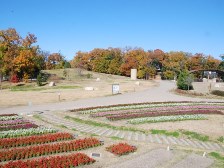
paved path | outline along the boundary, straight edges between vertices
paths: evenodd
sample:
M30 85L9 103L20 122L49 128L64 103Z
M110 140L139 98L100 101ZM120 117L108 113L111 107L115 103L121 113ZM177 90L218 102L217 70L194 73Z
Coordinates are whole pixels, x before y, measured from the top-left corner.
M172 93L168 92L172 89L176 87L174 82L168 81L159 81L161 86L157 87L152 87L147 90L138 92L126 93L127 94L113 96L85 99L69 102L65 102L51 103L40 105L32 105L32 107L26 106L15 107L9 108L1 108L0 106L0 113L29 113L37 111L46 111L63 110L67 110L77 108L87 107L98 106L106 105L119 104L131 103L152 102L173 101L222 101L224 102L223 100L206 99L187 97L176 95Z
M156 135L150 134L146 134L138 132L126 131L115 130L103 127L91 126L86 124L82 124L70 120L64 119L51 113L43 113L41 114L45 119L45 120L49 121L54 124L67 126L66 127L69 129L74 129L78 131L105 137L116 137L127 140L132 141L144 142L149 143L166 144L167 146L171 146L175 145L180 146L191 148L201 149L203 150L220 151L224 152L224 147L220 145L217 143L208 142L204 142L193 140L178 138L177 138L170 136L159 135L155 134Z

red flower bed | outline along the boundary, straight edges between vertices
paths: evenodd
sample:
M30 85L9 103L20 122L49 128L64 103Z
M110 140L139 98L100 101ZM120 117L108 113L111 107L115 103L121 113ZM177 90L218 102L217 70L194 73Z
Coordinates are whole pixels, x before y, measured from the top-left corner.
M106 148L106 150L111 152L112 153L116 155L120 155L119 156L133 152L134 152L138 149L137 148L126 143L120 143L116 145L112 145Z
M34 167L43 168L68 168L75 167L87 164L90 164L95 162L95 160L89 157L85 154L81 153L75 153L77 154L72 154L64 156L52 156L45 158L26 160L28 161L20 161L22 160L16 161L12 161L0 166L0 168L36 168Z
M64 140L72 139L74 137L71 134L67 133L51 133L53 134L39 135L39 136L37 135L25 137L13 138L8 138L0 139L0 149L4 148L5 149L13 147L17 147L30 145L37 144L42 144L46 143L59 141Z
M136 118L145 117L150 117L161 116L178 115L182 115L199 114L219 114L223 115L224 114L220 111L216 110L192 110L188 111L179 111L169 112L171 111L167 112L152 112L136 113L120 114L109 116L105 117L108 119L113 121L117 120L126 119Z
M0 126L0 131L14 130L18 129L22 129L37 128L38 126L38 125L31 123L27 123L23 124L11 125L4 126Z
M100 141L98 139L94 138L84 138L86 139L73 140L65 142L61 142L52 144L46 144L33 146L18 148L11 149L5 150L1 150L0 153L0 157L1 161L17 160L21 159L25 159L29 158L34 157L51 154L54 153L59 153L71 151L75 151L84 149L92 147L101 145Z

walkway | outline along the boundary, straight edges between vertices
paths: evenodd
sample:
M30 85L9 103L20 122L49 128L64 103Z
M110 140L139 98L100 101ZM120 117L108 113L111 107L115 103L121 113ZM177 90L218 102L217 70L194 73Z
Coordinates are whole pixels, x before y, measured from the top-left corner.
M64 119L60 117L50 113L42 113L41 115L48 121L57 125L59 124L65 126L69 129L74 129L80 132L84 132L90 134L94 134L99 136L110 137L116 137L127 140L131 141L146 142L162 144L166 144L168 146L176 145L191 148L195 148L205 150L220 151L224 152L224 147L216 143L191 140L187 139L177 138L170 136L147 134L137 132L127 131L114 130L112 129L102 127L92 126L85 124L80 124L80 123Z

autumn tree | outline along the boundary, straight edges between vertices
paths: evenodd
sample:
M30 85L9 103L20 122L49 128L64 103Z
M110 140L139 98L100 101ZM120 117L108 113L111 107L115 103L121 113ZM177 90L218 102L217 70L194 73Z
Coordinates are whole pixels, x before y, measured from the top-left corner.
M0 31L0 74L7 75L13 75L13 74L17 75L20 79L24 78L28 81L28 78L33 76L36 72L40 71L43 66L40 64L44 64L44 59L42 55L41 55L39 51L40 51L39 47L32 44L37 43L37 39L34 34L28 33L28 34L24 39L17 33L15 29L11 28L8 28L10 29Z
M47 69L59 69L64 68L65 61L63 56L59 53L53 53L49 55L47 59L46 66Z

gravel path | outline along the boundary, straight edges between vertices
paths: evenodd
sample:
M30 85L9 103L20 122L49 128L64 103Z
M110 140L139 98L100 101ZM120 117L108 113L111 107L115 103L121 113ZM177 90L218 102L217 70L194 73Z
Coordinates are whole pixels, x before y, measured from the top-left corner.
M112 166L106 168L152 168L159 167L166 162L167 162L173 158L173 153L171 151L167 151L163 149L157 149L150 152L135 158L134 159L125 161L126 162L116 164Z
M173 168L206 168L210 166L210 165L215 161L209 158L207 158L194 154L192 154L190 155L186 158L181 161L172 167Z
M118 163L112 166L106 167L109 168L158 168L162 167L163 168L167 163L171 162L174 157L174 153L173 155L172 151L167 151L164 149L155 149L143 155L137 157L131 160L128 160L121 163ZM174 164L174 166L167 166L170 168L206 168L210 166L210 165L215 161L209 158L203 157L194 153L187 156L187 157L179 161L175 161Z
M62 102L45 104L41 105L23 106L8 108L1 108L0 106L0 113L29 113L37 111L46 111L63 110L67 110L77 108L85 107L100 106L105 105L120 104L131 103L152 102L173 101L220 101L222 102L224 100L205 99L188 97L176 95L172 93L168 92L172 89L176 87L174 82L170 81L159 81L161 86L149 88L148 90L138 92L134 92L121 95L110 96L106 97L101 97L95 98L85 99L69 102Z

